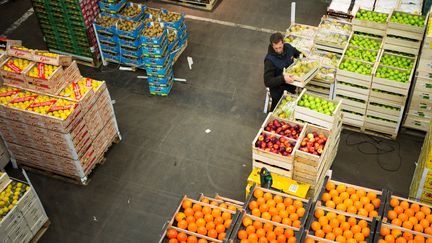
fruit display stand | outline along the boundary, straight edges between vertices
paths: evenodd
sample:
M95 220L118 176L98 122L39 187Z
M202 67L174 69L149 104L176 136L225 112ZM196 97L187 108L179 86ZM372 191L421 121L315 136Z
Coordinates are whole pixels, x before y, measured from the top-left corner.
M259 238L269 239L276 242L284 242L301 243L303 235L303 229L298 230L298 229L288 226L288 225L275 222L261 218L242 212L239 218L235 228L230 238L230 242L237 243L244 242L250 240L253 242L258 242Z
M91 25L94 19L99 13L98 1L94 0L84 1L58 1L32 0L32 4L41 29L43 34L44 40L48 47L49 51L70 56L72 56L84 64L95 66L99 65L100 55L94 30Z
M226 208L194 200L185 196L181 200L171 220L167 223L167 227L162 235L160 242L167 242L174 237L181 241L178 237L180 232L200 238L208 240L211 242L229 242L227 241L232 233L240 213L237 208L231 205L225 205ZM168 232L173 230L173 233Z
M0 242L22 242L26 243L31 242L36 242L40 239L47 229L50 223L45 211L33 187L28 183L13 179L4 180L6 173L0 172Z
M375 35L384 36L386 35L387 23L390 17L390 15L386 13L381 13L376 11L372 11L360 8L357 12L354 18L352 19L353 31L356 31Z
M244 206L244 209L247 214L263 219L289 226L296 230L300 230L306 223L309 210L312 206L312 202L309 200L300 198L273 190L267 189L254 185L251 189Z
M304 241L305 243L318 242L344 242L348 239L352 239L351 242L365 242L372 243L377 223L376 219L371 220L367 218L326 208L316 205L314 209L310 213L307 226L305 228L307 234Z
M319 49L342 54L348 42L349 37L352 28L351 23L343 21L338 19L335 19L325 16L321 20L320 25L319 23L317 34L315 35L314 42L316 48Z

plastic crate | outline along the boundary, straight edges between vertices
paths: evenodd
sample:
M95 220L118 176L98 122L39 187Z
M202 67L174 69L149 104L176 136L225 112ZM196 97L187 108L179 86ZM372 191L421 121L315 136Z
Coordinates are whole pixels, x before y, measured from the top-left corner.
M101 0L103 1L99 1L99 3L98 3L101 10L101 11L111 13L116 13L120 12L122 8L126 5L126 0L121 0L117 3L114 3L109 1Z
M105 27L100 25L96 23L96 20L94 24L97 32L106 33L108 33L117 34L117 30L115 25L109 27ZM102 12L98 17L108 16L113 18L117 19L117 17L111 14L105 13Z
M171 71L167 76L162 78L156 77L148 76L148 81L149 85L157 86L166 87L170 85L170 82L173 78L173 74L172 69Z
M108 51L101 50L101 52L104 58L105 59L109 61L120 62L120 58L119 53L116 53Z
M167 96L170 92L172 88L173 84L173 80L172 82L171 80L167 87L155 86L149 85L149 88L150 94L161 96Z
M118 38L118 43L122 46L130 47L135 48L140 48L141 44L141 42L140 38L138 38L134 40L122 38Z
M145 66L150 67L162 68L168 65L172 65L172 60L173 60L171 55L167 55L167 56L161 58L157 58L147 57L143 56L143 63Z
M116 43L117 44L104 43L100 42L100 47L102 50L114 52L120 52L120 46Z
M100 42L101 41L108 43L122 43L120 42L119 41L119 37L116 35L108 35L99 33L97 34Z
M140 48L134 48L120 47L120 54L122 55L126 55L132 57L141 59L142 53Z
M164 45L161 46L163 47L155 47L143 46L141 47L142 51L143 54L147 56L149 55L158 56L164 56L168 49L168 45L167 40Z
M127 38L135 40L136 39L140 36L141 32L142 31L144 27L142 23L140 23L138 27L134 30L129 32L127 31L120 30L118 27L118 25L121 21L125 21L123 20L119 20L119 22L117 24L117 34L121 37Z
M133 66L140 67L142 64L142 60L139 56L139 58L136 58L136 57L123 54L120 57L120 62L123 64L125 64Z
M132 6L138 6L141 10L141 12L135 16L133 17L123 16L121 12L121 10L118 15L121 19L132 21L141 21L144 17L144 12L147 6L130 2L127 2L127 3L123 9L122 10L122 11L126 9L127 7Z

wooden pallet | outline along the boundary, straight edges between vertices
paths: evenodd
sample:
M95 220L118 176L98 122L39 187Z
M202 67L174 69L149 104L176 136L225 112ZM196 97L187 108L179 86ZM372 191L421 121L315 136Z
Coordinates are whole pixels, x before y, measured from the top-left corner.
M88 66L90 67L97 68L101 66L102 65L102 61L98 58L91 58L78 55L71 53L61 51L53 49L49 49L49 51L55 53L68 56L72 56L73 60L82 65Z
M49 227L51 223L49 219L47 219L47 220L41 228L34 236L30 242L30 243L34 243L38 242L48 229L48 227Z
M49 171L44 170L44 169L39 167L21 163L17 159L17 164L22 168L31 172L41 175L64 181L68 183L76 184L79 185L83 185L85 186L89 184L91 180L92 171L99 165L103 165L106 160L105 155L105 154L113 144L116 144L120 142L121 138L119 134L115 134L117 135L112 139L110 144L102 154L99 158L97 158L91 169L90 169L86 178L84 179L78 176L65 175L60 173Z
M216 5L218 1L219 0L210 0L209 3L202 3L190 0L158 0L162 2L174 4L182 6L194 8L203 10L212 11Z
M173 65L174 65L181 55L185 50L186 49L188 45L188 41L186 40L182 47L175 56L173 60Z

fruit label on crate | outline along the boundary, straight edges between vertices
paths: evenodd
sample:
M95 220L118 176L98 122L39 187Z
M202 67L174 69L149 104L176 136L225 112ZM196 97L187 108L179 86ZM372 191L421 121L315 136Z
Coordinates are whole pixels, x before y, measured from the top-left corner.
M41 62L45 62L52 61L52 58L50 57L45 56L41 53L40 55L39 53L38 60L36 61Z
M428 89L432 89L432 84L428 83L427 83L423 85L425 86L424 87Z
M75 108L77 104L69 104L71 105L59 106L52 107L49 109L49 113L50 112L61 110L67 110Z
M288 189L288 191L293 193L297 193L299 186L300 185L295 184L291 184Z
M21 69L14 64L15 63L9 62L5 64L7 65L5 66L7 66L13 70L17 73L21 73L22 71L22 69Z
M20 92L20 90L12 90L14 91L3 92L5 93L0 93L0 97L5 97L13 95Z
M86 86L90 88L92 87L92 79L88 78L86 78Z
M55 104L57 100L49 100L49 101L37 103L34 103L29 106L29 108L34 108L44 106L50 106L54 104L54 102Z
M43 63L38 63L39 78L44 79L46 79L45 74L45 68L44 70L45 64Z
M38 95L31 95L33 96L22 97L15 99L9 102L12 103L18 103L22 102L29 101L36 99Z
M74 95L75 93L75 97L78 101L79 100L82 98L81 94L81 90L79 85L77 83L73 82L72 84Z

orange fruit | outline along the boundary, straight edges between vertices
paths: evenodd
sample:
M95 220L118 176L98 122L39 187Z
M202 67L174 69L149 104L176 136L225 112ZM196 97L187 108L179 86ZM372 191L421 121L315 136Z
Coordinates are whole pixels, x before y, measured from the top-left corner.
M334 197L332 201L337 205L338 204L342 203L343 200L338 196L336 197Z
M178 221L177 227L181 229L186 229L188 225L187 221L183 220L182 219L179 223Z
M179 242L176 238L174 239L169 239L168 243L178 243Z
M414 242L418 243L423 242L425 242L425 240L423 236L417 235L414 237Z
M320 218L320 217L324 216L325 213L324 212L322 209L316 209L314 213L314 215L316 218Z
M296 208L292 205L291 205L287 207L286 210L289 214L295 213L296 212Z
M276 226L273 231L277 236L285 234L284 233L284 228L280 227L281 226Z
M176 221L178 222L185 219L186 217L186 215L182 212L178 212L175 216Z
M265 204L265 199L262 197L258 198L256 199L258 200L256 200L258 204L258 205L262 205Z
M204 214L200 211L195 211L194 216L196 219L199 219L204 217Z
M328 200L325 204L326 207L334 209L335 208L335 204L331 199L329 202Z
M321 216L318 220L318 222L322 225L320 226L328 225L328 221L327 217L323 216Z
M345 199L343 203L345 204L347 208L351 206L353 206L354 203L351 199L347 198L349 199Z
M336 187L334 183L329 181L329 182L326 183L326 189L327 191L331 191L332 190L336 188L334 187Z
M422 205L421 210L425 215L430 215L431 213L431 209L429 207L423 206ZM412 203L411 207L413 205Z
M276 240L277 236L276 235L273 231L267 233L267 238L270 242L274 240Z
M275 208L276 207L276 203L273 199L269 199L266 203L267 204L269 208Z
M373 192L367 192L367 197L371 200L375 199L376 197L377 199L377 194Z
M332 233L332 227L329 225L324 225L322 228L323 232L326 234L330 233L331 231Z
M270 232L273 231L273 224L267 222L265 223L264 224L263 228L266 232Z
M366 227L367 228L363 228L361 232L364 236L365 238L369 237L370 233L370 229Z
M258 217L262 216L261 215L261 213L259 209L258 208L254 208L252 211L252 215Z
M284 199L284 205L287 207L291 205L292 205L293 201L292 198L287 197L285 198Z
M239 230L238 234L237 235L238 239L243 240L243 239L247 239L248 233L244 230Z
M363 228L367 228L368 226L368 225L367 221L362 219L363 220L359 220L358 224L357 222L358 226L360 226L363 230Z
M395 242L395 239L392 235L388 234L390 235L386 235L384 239L385 239L386 242L390 243Z
M187 216L186 218L186 222L189 223L187 224L194 223L196 220L194 216Z
M271 200L272 200L273 197L271 193L270 192L266 192L266 194L265 192L263 196L266 201Z
M277 242L287 242L287 238L282 234L283 235L278 235L277 238Z
M197 243L198 242L198 238L197 240L196 236L190 235L192 236L188 236L187 241L187 243Z
M257 229L256 232L255 232L258 238L264 237L266 234L265 230L261 228L262 229Z
M408 221L403 222L402 227L410 230L413 228L413 223L412 222L408 220Z
M340 194L339 196L342 200L343 202L344 200L349 198L350 196L346 191L341 193Z
M420 211L416 213L415 216L419 221L425 218L426 217L424 213Z
M279 195L275 195L273 199L276 203L282 203L283 201L283 197Z
M317 231L317 230L321 229L321 224L319 222L315 221L313 223L312 221L311 228L313 231Z
M391 224L398 225L396 226L401 226L402 225L402 221L400 219L396 218L397 219L393 219L391 222Z
M414 224L414 229L413 230L417 232L423 232L423 230L424 230L422 225L420 224L416 224L415 226Z
M344 231L351 229L350 228L350 226L348 222L344 222L340 224L340 228Z
M206 214L205 216L204 214L204 219L206 222L210 222L213 221L214 217L210 214Z
M339 184L338 186L337 184L336 190L340 193L341 193L345 192L347 188L346 187L344 184Z
M197 225L194 223L190 223L187 228L189 230L187 231L196 232L197 230Z
M188 237L186 234L187 233L181 232L179 234L178 232L177 239L181 242L186 242L186 241Z
M415 211L411 208L407 209L404 211L404 215L405 214L409 217L411 217L415 215Z
M263 197L264 192L260 189L259 188L255 189L255 190L253 194L255 198L259 198Z
M197 228L197 233L202 235L206 235L207 233L207 228L206 230L205 226L201 226Z
M412 203L410 206L410 208L414 210L414 212L419 212L421 209L420 205L416 203Z
M414 236L409 232L405 232L404 231L403 236L406 240L412 240Z
M263 212L261 216L263 219L271 220L271 216L270 213L266 212Z
M336 237L335 237L334 233L330 232L331 233L326 234L325 239L332 240L332 241L335 240Z
M355 201L353 205L355 207L356 207L357 210L363 208L363 204L359 201Z
M202 206L199 204L193 204L192 209L196 212L197 211L201 211L202 210Z
M286 229L284 233L284 234L286 238L290 238L294 237L294 231L291 229Z
M364 208L360 208L362 209L359 209L357 214L364 217L368 217L368 210L367 212Z
M192 208L187 208L184 210L184 214L187 216L193 216L195 212L194 212Z
M354 201L359 201L360 199L361 198L357 195L359 194L353 194L349 197Z
M305 210L302 206L301 208L298 208L296 212L296 213L299 217L300 218L304 216L306 211Z
M257 221L254 221L252 225L253 225L255 229L260 229L264 226L263 225L261 221L255 220Z
M359 232L359 233L354 234L354 239L358 241L359 242L363 241L365 237L364 236L363 234Z
M296 209L303 208L303 202L299 200L295 200L293 203L293 205Z
M220 233L218 236L218 240L224 240L226 236L226 233L224 232Z
M396 208L395 206L393 210L398 214L398 215L402 213L403 213L404 209L400 206L396 206Z
M300 228L301 224L301 221L299 220L295 220L294 222L293 220L292 227L296 228Z
M380 230L380 234L381 236L385 236L390 234L390 229L384 226L382 226Z
M346 192L350 195L355 194L356 193L356 189L351 187L347 187Z
M278 214L279 212L278 211L275 207L273 207L268 210L268 211L271 216L279 215Z
M330 191L329 192L330 196L333 198L338 196L340 194L334 189Z
M259 209L261 213L266 212L269 210L269 206L267 204L264 204L260 205Z
M410 206L408 202L406 201L401 201L399 205L400 206L405 210L409 208L410 208Z
M217 233L222 233L226 231L224 230L226 230L224 225L222 224L220 224L216 226L216 229ZM251 228L252 228L255 233L255 227L251 226L248 226L246 231L248 232L248 229Z
M346 238L344 236L340 235L338 236L336 236L336 242L345 243L346 242Z
M248 206L250 208L248 209L254 210L252 209L258 208L259 205L258 205L257 201L253 200L255 201L251 201Z
M177 234L178 234L176 230L174 229L168 229L167 231L167 235L168 239L172 239L177 238Z
M208 206L204 206L202 209L203 214L211 214L212 209Z
M187 199L185 199L182 203L182 208L184 209L191 208L192 206L192 201Z
M221 210L216 208L215 207L212 211L212 216L215 217L219 217L221 214Z
M352 227L357 224L356 218L352 217L348 218L348 221L347 221L350 225Z
M391 207L393 207L393 208L399 205L399 200L396 198L391 198L390 203Z
M428 227L424 229L424 233L430 235L432 235L432 227Z
M206 225L206 221L202 218L198 219L197 218L196 224L198 227L205 226Z
M346 221L346 217L344 215L340 214L338 214L336 218L337 219L339 223L341 223Z
M371 201L375 208L379 208L380 206L381 200L378 198L372 200Z
M374 210L374 208L373 204L369 203L365 205L364 204L364 209L368 212L370 212Z
M329 225L333 228L338 228L339 226L339 221L335 218L333 218L329 220Z
M282 211L285 210L285 206L284 203L280 202L281 203L277 203L276 208L278 211Z
M271 220L278 223L281 223L282 219L279 215L276 215L272 217Z
M406 239L402 238L404 237L400 237L396 239L396 243L406 243L407 242Z
M355 225L351 227L351 230L353 234L360 233L362 228L358 225Z
M368 204L369 202L370 204L370 199L368 197L364 196L360 198L360 202L364 205Z
M248 226L253 224L251 223L253 223L251 218L247 217L244 217L242 221L243 225L243 226L247 227Z
M217 238L218 233L217 232L215 229L212 229L208 230L207 236L213 238Z
M357 212L357 208L353 206L351 206L347 208L347 212L352 214L356 214Z
M374 211L369 212L369 217L371 218L378 217L379 216L377 211L373 210Z
M290 226L292 225L292 221L288 218L287 219L286 217L282 219L282 224Z
M349 230L345 230L347 231L344 231L343 235L346 239L350 239L354 237L354 234Z
M423 228L428 228L429 226L429 221L425 219L422 219L422 221L421 219L419 223L422 225Z
M399 215L398 218L399 219L403 222L408 220L409 217L405 214L403 213Z
M279 216L282 218L288 218L289 215L287 211L283 210L279 212Z

